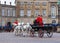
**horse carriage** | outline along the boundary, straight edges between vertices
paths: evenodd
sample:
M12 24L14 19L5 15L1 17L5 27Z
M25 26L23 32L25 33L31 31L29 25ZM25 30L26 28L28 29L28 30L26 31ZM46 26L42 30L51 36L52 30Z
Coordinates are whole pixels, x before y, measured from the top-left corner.
M54 28L52 27L55 27L51 24L44 24L44 26L32 25L30 26L32 27L31 31L31 35L34 36L34 33L37 32L38 32L38 36L42 38L44 35L44 33L46 33L48 37L52 37Z
M46 33L48 37L52 37L53 35L54 30L55 31L57 26L59 26L59 24L50 24L52 23L48 24L43 24L43 26L40 26L39 23L35 22L37 21L35 20L33 25L31 25L32 29L31 30L31 36L34 36L34 33L37 32L39 37L41 37L41 39L44 35L44 33Z
M23 31L25 33L26 31L26 33L31 35L29 36L34 36L35 32L37 32L39 37L41 37L41 39L44 35L45 32L49 38L53 36L54 27L58 26L54 24L43 24L43 26L39 26L35 21L34 24L29 24L25 25L21 24L23 25L20 24L14 29L15 33L15 35L17 35L21 33L23 34Z

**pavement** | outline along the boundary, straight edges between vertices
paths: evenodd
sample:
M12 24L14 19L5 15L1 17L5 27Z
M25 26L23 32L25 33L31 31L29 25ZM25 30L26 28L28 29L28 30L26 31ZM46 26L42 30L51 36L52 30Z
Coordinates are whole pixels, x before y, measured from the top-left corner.
M15 36L14 33L10 32L11 33L7 32L1 32L0 35L0 43L60 43L60 33L53 33L53 37L52 38L48 38L46 35L45 33L45 36L43 38L35 37L25 37Z

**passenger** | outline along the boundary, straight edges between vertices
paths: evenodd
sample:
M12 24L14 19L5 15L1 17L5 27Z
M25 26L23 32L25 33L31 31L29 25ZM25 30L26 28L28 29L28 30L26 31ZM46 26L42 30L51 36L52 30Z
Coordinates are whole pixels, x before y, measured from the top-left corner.
M42 15L38 15L37 19L36 20L38 24L39 22L39 26L43 26L43 20Z
M11 22L7 22L7 30L10 32L12 30L12 26Z
M18 25L18 20L17 20L13 23L16 25Z
M35 26L39 25L38 24L37 20L36 19L33 21L34 25Z

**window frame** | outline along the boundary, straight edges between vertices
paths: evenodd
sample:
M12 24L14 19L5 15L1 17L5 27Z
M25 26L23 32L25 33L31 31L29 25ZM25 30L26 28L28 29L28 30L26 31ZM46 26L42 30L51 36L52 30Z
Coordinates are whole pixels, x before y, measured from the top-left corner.
M10 16L10 9L7 9L7 16Z
M26 4L24 2L20 2L20 6L24 6Z
M56 18L56 12L57 14L56 10L56 6L52 5L54 6L51 6L51 18ZM54 9L54 7L55 7L55 8Z
M14 9L12 9L12 14L14 18L16 15L16 10Z
M20 9L20 16L24 16L24 9ZM21 10L23 10L21 11ZM23 12L22 11L23 11ZM23 15L22 15L23 14Z
M34 2L35 7L36 6L40 6L40 2Z
M42 12L43 16L47 15L46 14L46 9L43 9Z
M35 11L34 11L36 16L40 15L40 10L39 9L35 9Z
M47 5L47 2L42 2L42 5L45 6Z
M27 16L31 16L31 9L27 9ZM28 12L28 10L29 10L29 11Z
M2 8L2 16L5 16L5 10L6 9Z

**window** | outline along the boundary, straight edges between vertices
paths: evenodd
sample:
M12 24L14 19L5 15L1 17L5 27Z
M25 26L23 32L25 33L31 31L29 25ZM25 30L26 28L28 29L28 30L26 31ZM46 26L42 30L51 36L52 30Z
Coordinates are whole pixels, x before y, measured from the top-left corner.
M24 6L24 2L20 2L20 6Z
M46 15L46 9L44 9L42 10L43 16Z
M37 17L40 13L40 10L38 9L35 10L35 14Z
M2 9L2 16L5 16L4 13L5 12L3 8Z
M0 27L2 24L1 23L2 21L1 20L2 18L0 16Z
M20 9L20 16L24 16L24 9Z
M10 16L10 9L8 9L7 12L8 16Z
M17 3L18 4L20 4L19 0Z
M56 7L55 6L51 6L51 18L56 18Z
M5 20L6 19L2 18L2 26L5 26Z
M11 20L12 23L15 21L13 17Z
M12 8L8 8L10 9L7 9L7 12L8 16L12 16L12 11L13 13Z
M27 16L31 16L31 10L29 8L27 11Z
M27 2L28 7L29 6L32 5L32 2Z
M10 10L10 16L12 16L12 12L13 12L11 7Z
M13 16L15 16L15 9L13 9Z
M47 2L42 2L42 5L45 6L47 5Z
M46 24L46 19L43 19L43 23Z
M38 6L41 4L38 2L34 2L35 5Z

